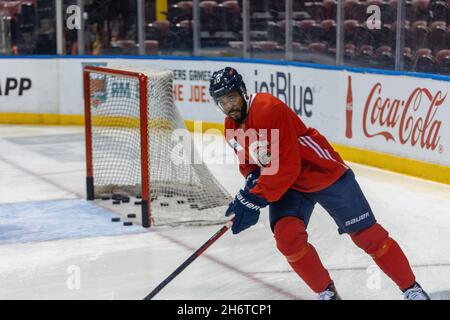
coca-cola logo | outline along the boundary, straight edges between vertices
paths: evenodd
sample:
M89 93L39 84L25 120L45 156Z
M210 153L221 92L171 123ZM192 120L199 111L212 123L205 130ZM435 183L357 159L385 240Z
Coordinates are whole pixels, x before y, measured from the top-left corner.
M363 130L366 137L371 138L378 136L382 136L388 141L398 142L403 145L408 144L415 146L417 145L424 149L428 149L435 150L438 146L441 138L440 133L442 122L436 119L436 114L440 106L442 106L448 93L444 95L440 90L433 94L428 88L415 88L411 93L408 98L404 100L386 97L382 97L382 87L381 83L376 83L369 94L365 104L363 119Z

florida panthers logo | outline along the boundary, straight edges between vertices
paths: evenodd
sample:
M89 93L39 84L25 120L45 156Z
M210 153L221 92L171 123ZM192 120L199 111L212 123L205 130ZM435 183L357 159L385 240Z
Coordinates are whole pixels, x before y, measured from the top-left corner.
M255 160L257 165L261 167L265 167L266 166L270 163L271 159L271 154L269 150L268 151L269 144L267 140L259 140L252 142L249 146L249 153L251 157Z
M100 78L95 78L90 80L90 96L93 107L96 107L102 103L106 101L107 97L106 82L104 77L98 77Z

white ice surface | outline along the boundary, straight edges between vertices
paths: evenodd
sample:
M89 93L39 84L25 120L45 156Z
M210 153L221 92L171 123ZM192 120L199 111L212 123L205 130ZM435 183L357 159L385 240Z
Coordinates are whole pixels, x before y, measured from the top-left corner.
M125 227L112 235L110 218L116 214L101 208L93 215L97 217L94 225L82 227L88 210L83 202L85 191L85 171L83 129L79 127L10 126L4 125L0 127L0 277L0 299L141 299L169 274L217 230L218 226L199 227L155 228L134 233ZM378 220L400 244L409 258L419 282L435 299L450 299L450 186L440 184L355 164L351 164ZM276 249L265 209L258 224L237 236L227 233L157 295L156 299L316 299L314 295L289 267ZM343 299L402 299L399 290L346 235L339 236L334 222L320 206L316 206L308 228L310 241L316 248L324 264L329 270ZM206 161L211 170L232 194L244 184L235 164L213 164L225 151L228 158L233 158L231 150L225 149L215 137L207 137L212 143L203 145L205 150L215 150L216 154L207 156ZM54 215L53 228L39 229L40 238L29 233L29 225L43 223L47 211L41 215L32 208L42 210L42 203L58 204L57 209L63 204L71 203L70 213L75 219ZM16 216L4 208L31 208L31 212L22 212ZM80 270L80 288L73 287L74 270Z

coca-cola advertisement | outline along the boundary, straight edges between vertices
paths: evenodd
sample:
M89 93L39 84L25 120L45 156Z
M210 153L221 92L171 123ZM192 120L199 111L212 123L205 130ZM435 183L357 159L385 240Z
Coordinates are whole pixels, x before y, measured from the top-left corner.
M347 143L353 145L390 153L401 156L407 156L419 160L450 165L449 154L446 150L450 136L450 108L449 85L445 82L429 80L425 81L419 78L396 76L364 75L355 73L348 75L345 108L345 135Z
M351 82L351 76L348 76L348 87L347 91L346 108L346 134L345 134L347 138L352 138L352 124L353 104L353 100Z

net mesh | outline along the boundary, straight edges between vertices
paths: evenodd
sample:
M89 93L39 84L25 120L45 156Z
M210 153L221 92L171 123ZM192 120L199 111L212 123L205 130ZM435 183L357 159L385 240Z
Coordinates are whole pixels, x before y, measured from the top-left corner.
M168 71L128 67L119 69L143 73L148 77L147 104L148 118L147 122L149 151L150 203L152 221L153 225L202 224L220 223L224 221L225 206L232 200L229 194L215 178L201 160L192 140L174 103L172 90L173 74ZM93 171L95 195L96 199L113 194L123 194L135 197L141 197L141 149L139 79L117 75L89 72Z

